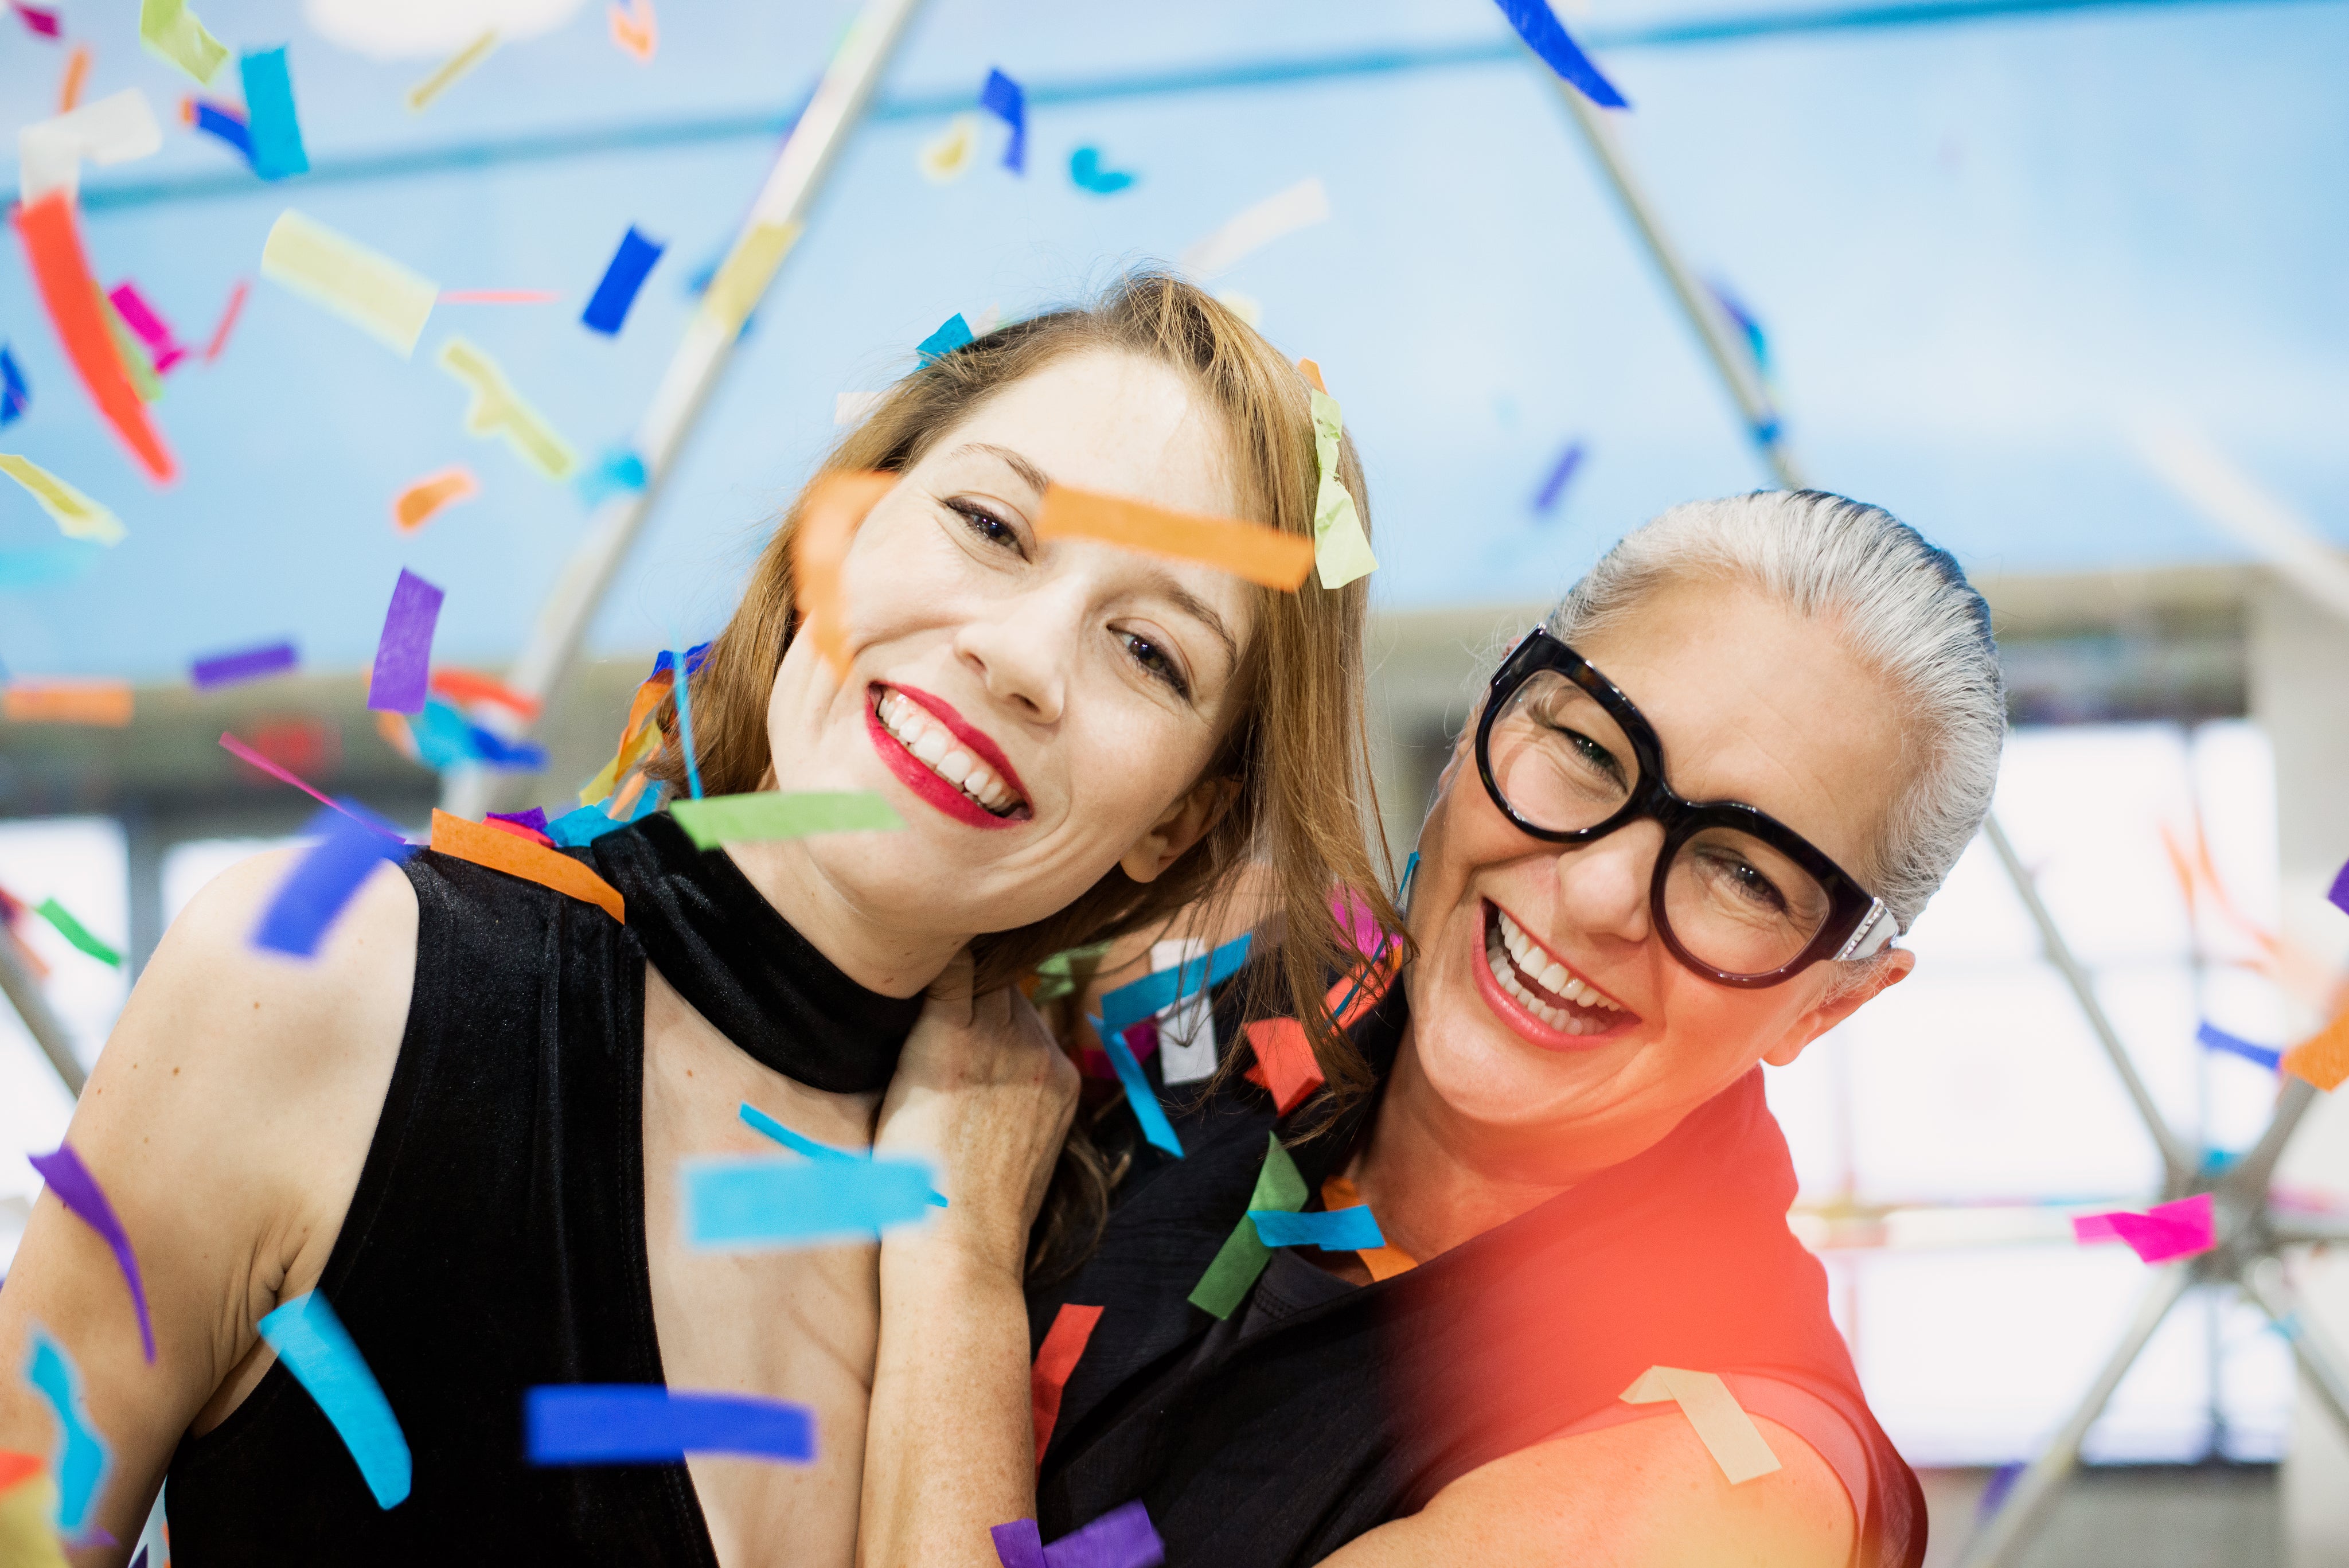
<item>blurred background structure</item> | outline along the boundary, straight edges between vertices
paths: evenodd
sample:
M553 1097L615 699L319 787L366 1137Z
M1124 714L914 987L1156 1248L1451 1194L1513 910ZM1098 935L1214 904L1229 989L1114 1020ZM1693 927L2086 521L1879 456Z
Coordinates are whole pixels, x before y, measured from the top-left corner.
M2324 893L2349 842L2349 10L2335 0L1560 0L1559 15L1630 99L1611 135L1814 482L1889 507L1955 552L1992 601L2017 722L1999 812L2168 1121L2221 1160L2256 1137L2278 1093L2274 1072L2197 1042L2201 1025L2277 1048L2321 1024L2349 933ZM55 898L122 961L109 966L36 918L14 922L71 1049L87 1064L177 908L228 861L298 830L312 803L220 749L223 729L291 770L410 825L453 788L378 732L364 687L392 579L406 566L447 590L435 664L510 676L568 557L628 499L585 496L461 429L465 393L430 358L451 332L489 350L593 469L630 443L707 286L857 6L664 4L650 60L619 46L600 0L212 0L198 11L234 52L286 46L311 171L264 183L227 143L181 124L182 97L235 105L235 67L203 90L139 47L133 5L61 0L57 41L0 16L0 91L20 126L56 113L70 49L89 49L85 100L139 87L166 123L160 154L82 174L82 233L104 287L127 280L197 348L250 281L221 353L171 368L152 411L182 471L159 489L132 466L73 378L18 252L0 263L0 334L30 394L0 438L122 517L119 545L64 540L26 495L0 493L0 677L127 680L136 702L123 728L0 722L0 888L28 907ZM653 651L712 634L771 519L833 436L842 397L885 386L944 317L1009 317L1082 295L1127 265L1170 263L1244 207L1319 179L1329 213L1205 280L1326 374L1371 477L1382 794L1398 853L1497 653L1624 529L1673 502L1775 483L1753 436L1553 86L1488 0L1202 0L1158 9L929 0L912 17L585 634L583 660L538 729L548 769L492 781L507 804L563 805L598 764ZM2157 1188L2158 1157L1986 845L1978 845L1913 934L1920 971L1771 1082L1805 1184L1794 1223L1819 1250L1878 1417L1932 1482L1939 1563L2075 1401L2131 1312L2146 1268L2126 1251L2072 1244L2071 1207L2137 1204ZM2172 1314L2088 1437L2093 1473L2021 1562L2349 1563L2349 1439L2297 1392L2290 1349L2250 1304L2211 1288ZM257 275L264 235L291 205L457 290L549 290L551 304L440 304L408 361ZM0 1269L72 1102L13 1014L0 1008ZM2324 1101L2282 1172L2313 1212L2349 1207L2349 1111ZM620 332L586 331L579 312L630 225L667 246ZM191 659L282 638L299 648L296 672L200 693ZM392 525L395 493L456 462L481 487L411 534ZM2349 1339L2349 1269L2301 1254L2292 1269L2318 1317ZM992 68L1025 88L1025 171L1003 167L1007 127L977 111ZM419 112L408 90L490 26L502 43ZM970 154L940 181L941 143L961 133Z

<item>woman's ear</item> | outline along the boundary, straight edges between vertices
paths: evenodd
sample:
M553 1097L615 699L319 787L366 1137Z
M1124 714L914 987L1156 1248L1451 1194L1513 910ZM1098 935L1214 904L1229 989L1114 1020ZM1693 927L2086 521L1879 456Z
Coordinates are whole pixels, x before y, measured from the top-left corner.
M1910 973L1917 961L1913 952L1905 949L1889 948L1869 963L1868 970L1851 983L1830 986L1818 1004L1798 1017L1783 1043L1763 1055L1762 1060L1775 1066L1791 1065L1809 1043L1847 1018L1857 1008Z
M1226 777L1202 779L1190 792L1176 800L1158 821L1121 857L1119 864L1129 878L1139 884L1153 882L1199 840L1206 836L1237 798L1239 781Z

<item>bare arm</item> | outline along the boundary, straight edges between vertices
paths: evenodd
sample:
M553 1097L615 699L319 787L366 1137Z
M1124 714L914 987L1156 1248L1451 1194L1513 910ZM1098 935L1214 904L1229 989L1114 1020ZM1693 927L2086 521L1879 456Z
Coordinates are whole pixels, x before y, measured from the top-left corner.
M1503 1568L1588 1568L1595 1563L1645 1568L1846 1568L1857 1536L1852 1507L1842 1484L1826 1460L1790 1430L1764 1417L1753 1419L1784 1468L1732 1488L1687 1421L1671 1413L1536 1445L1473 1470L1444 1488L1420 1513L1380 1527L1325 1560L1325 1568L1441 1568L1469 1562Z
M1030 1404L1029 1326L1022 1286L1023 1249L1075 1108L1077 1074L1023 999L1009 992L965 1001L970 971L967 959L948 971L908 1042L881 1111L875 1153L919 1153L937 1160L947 1207L924 1226L886 1233L881 1250L881 1326L867 1440L858 1560L868 1568L996 1568L989 1527L1033 1515L1035 1470Z
M254 1325L274 1306L316 1283L356 1186L397 1054L414 963L416 908L412 888L395 870L378 871L308 964L255 952L246 940L297 851L249 860L210 885L173 926L139 981L78 1104L67 1138L104 1189L135 1247L152 1314L159 1359L147 1365L127 1286L109 1247L51 1193L42 1193L0 1296L0 1449L49 1455L58 1432L47 1403L23 1378L36 1323L78 1367L88 1418L110 1449L111 1464L89 1519L124 1544L74 1554L78 1565L119 1564L127 1557L180 1437L203 1415L214 1419L266 1368Z

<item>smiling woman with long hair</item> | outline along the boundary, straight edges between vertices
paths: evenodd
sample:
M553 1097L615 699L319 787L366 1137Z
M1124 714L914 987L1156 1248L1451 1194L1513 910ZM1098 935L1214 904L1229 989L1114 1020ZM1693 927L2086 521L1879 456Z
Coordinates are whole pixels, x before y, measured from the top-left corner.
M173 1556L182 1563L848 1563L878 1310L873 1245L742 1253L694 1251L679 1220L678 1163L685 1155L773 1150L737 1116L745 1105L823 1144L865 1146L902 1048L925 1031L923 991L956 965L951 1008L1056 950L1146 927L1216 893L1251 856L1269 862L1293 1003L1310 1009L1335 947L1330 884L1371 889L1361 710L1362 586L1275 594L1195 564L1036 534L1042 485L1052 482L1312 536L1318 462L1307 383L1263 340L1189 285L1144 274L1094 306L1015 324L916 369L825 461L824 473L877 470L895 479L862 522L842 568L841 672L799 635L790 566L799 509L784 518L689 691L699 775L710 791L878 791L905 826L699 850L658 814L574 852L624 897L626 923L541 885L429 852L374 874L307 964L258 953L246 940L289 867L283 853L251 860L207 888L168 932L94 1070L68 1134L138 1245L160 1355L147 1366L105 1242L45 1196L0 1295L0 1366L21 1366L36 1323L74 1356L113 1462L92 1522L130 1540L169 1466ZM812 1465L726 1459L542 1469L523 1463L523 1392L541 1384L663 1385L793 1400L815 1416ZM332 1306L381 1388L413 1459L410 1492L381 1509L334 1428L256 1334L263 1315L312 1291ZM1073 1070L1061 1063L1023 1079L1045 1168L1071 1114ZM55 1429L36 1395L0 1377L0 1449L47 1452ZM955 1216L990 1212L951 1160L939 1176ZM900 1138L922 1132L919 1105L893 1123ZM1361 499L1350 450L1340 475Z

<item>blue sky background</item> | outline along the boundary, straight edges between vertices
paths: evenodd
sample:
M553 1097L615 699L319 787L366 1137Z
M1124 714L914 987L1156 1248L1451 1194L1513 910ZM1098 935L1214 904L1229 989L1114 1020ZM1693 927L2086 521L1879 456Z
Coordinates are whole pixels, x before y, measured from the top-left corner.
M1407 608L1547 597L1626 527L1671 502L1761 483L1758 462L1551 97L1487 0L1189 0L1178 8L933 0L734 364L592 640L615 652L716 628L768 518L833 436L833 399L909 369L912 346L952 311L1019 313L1083 294L1133 262L1169 259L1241 207L1311 174L1326 182L1333 219L1257 252L1216 283L1261 299L1272 339L1322 364L1369 464L1383 607ZM138 49L132 4L64 0L66 30L96 51L88 97L141 86L167 124L161 155L85 176L84 234L104 285L131 278L186 339L202 344L236 278L257 281L222 360L175 369L155 414L184 472L160 491L134 469L67 369L14 242L0 242L0 328L33 389L32 409L0 439L116 509L131 532L68 582L0 591L0 657L14 671L167 678L199 653L290 635L314 669L363 665L402 566L448 588L438 656L491 666L511 656L586 516L573 495L460 427L466 394L430 358L452 330L485 347L583 452L626 439L688 316L686 280L722 249L772 155L769 131L805 94L851 6L664 4L658 59L643 67L610 44L598 4L546 36L505 47L421 115L401 101L431 61L378 63L328 42L290 2L199 5L232 49L287 45L315 175L264 186L175 115L189 81ZM2349 544L2349 9L2336 3L2175 5L1670 43L1676 24L1762 14L1722 0L1597 0L1575 26L1636 106L1621 121L1630 155L1696 265L1728 282L1767 324L1795 443L1818 482L1890 506L1981 570L2036 571L2240 559L2240 550L2161 488L2132 452L2127 427L2145 415L2182 414L2340 544ZM457 288L557 288L562 306L440 306L410 361L256 276L264 235L290 204ZM944 188L920 178L915 154L994 67L1078 100L1034 106L1025 179L987 161ZM669 244L617 340L585 331L576 314L628 224ZM50 112L65 51L0 18L0 102L18 125ZM388 522L398 488L451 462L472 465L484 492L407 539ZM1417 65L1229 88L1197 83L1225 68L1384 50ZM0 553L44 547L57 535L26 496L0 493ZM1067 158L1088 143L1138 183L1107 199L1075 188ZM1568 440L1590 453L1555 515L1537 519L1529 501ZM516 140L585 134L610 150L517 160ZM335 175L403 152L414 172Z

